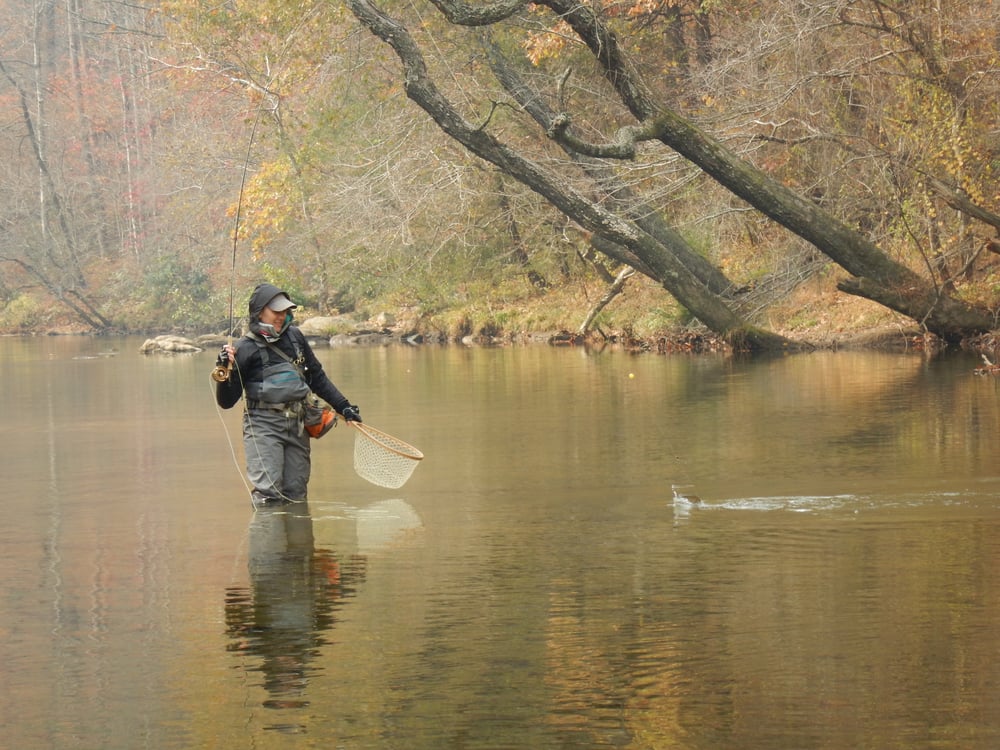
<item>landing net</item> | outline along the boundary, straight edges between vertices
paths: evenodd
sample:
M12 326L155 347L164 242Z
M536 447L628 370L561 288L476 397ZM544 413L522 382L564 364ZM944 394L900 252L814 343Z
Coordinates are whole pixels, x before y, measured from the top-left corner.
M405 442L363 423L349 422L356 430L354 453L354 469L359 476L376 485L388 488L400 488L409 479L420 460L424 457L421 451Z

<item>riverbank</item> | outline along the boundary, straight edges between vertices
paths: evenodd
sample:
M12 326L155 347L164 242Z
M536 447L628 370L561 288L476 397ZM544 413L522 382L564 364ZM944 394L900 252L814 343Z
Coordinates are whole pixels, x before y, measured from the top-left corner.
M731 349L724 340L688 317L685 311L653 284L638 280L600 312L586 332L579 330L602 290L598 287L552 290L536 297L457 302L447 309L431 310L416 304L398 305L388 301L370 301L365 308L350 313L329 315L303 307L296 311L298 324L314 341L335 346L381 346L390 344L492 346L544 344L558 346L612 347L659 354L727 352ZM937 352L946 348L939 339L924 332L911 320L867 300L839 293L829 283L807 283L754 317L756 324L785 338L801 349L871 349L891 351ZM209 347L225 339L226 322L218 326L166 327L154 330L129 328L126 314L123 325L113 333L153 337L171 335L202 342ZM25 335L94 335L81 325L66 321L51 321L30 329L10 332ZM965 343L965 348L988 353L998 351L1000 335L987 334Z
M692 354L730 352L731 348L725 340L697 323L656 330L639 331L628 323L618 329L606 329L600 325L584 333L564 328L535 330L518 327L508 330L491 326L477 330L448 330L434 320L405 324L379 324L377 320L354 322L341 320L333 327L323 325L329 318L324 315L301 320L301 326L312 342L333 347L354 346L427 345L498 346L539 345L597 348L611 347L631 351L663 354L688 353ZM921 332L917 326L900 322L886 324L825 327L819 324L807 330L777 331L803 350L843 350L862 349L894 351L935 352L946 348L941 341L932 335ZM184 341L201 348L216 346L227 340L226 334L173 327L166 330L115 330L114 335L137 335L168 342L165 351L185 352ZM45 336L100 335L74 325L61 325L7 335ZM968 348L994 350L1000 348L1000 335L990 334L968 343Z
M435 329L424 330L408 327L387 327L376 329L362 325L350 333L328 333L316 330L308 318L301 326L313 345L332 348L359 347L446 345L493 347L543 345L562 347L580 347L592 350L623 350L635 353L684 354L732 353L732 348L721 338L703 329L690 328L659 332L652 336L640 337L630 332L591 332L585 335L565 330L555 331L523 331L470 334L459 337L450 337ZM862 331L842 332L813 340L796 342L798 351L819 350L874 350L900 352L938 353L946 348L938 338L920 333L917 329L883 328ZM212 333L189 336L179 332L149 336L142 348L143 353L181 354L218 348L228 340L224 334Z

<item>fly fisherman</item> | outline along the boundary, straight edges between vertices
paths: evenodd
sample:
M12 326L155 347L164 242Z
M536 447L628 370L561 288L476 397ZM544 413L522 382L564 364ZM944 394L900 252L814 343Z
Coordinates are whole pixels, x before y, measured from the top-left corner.
M228 378L216 384L216 400L221 408L230 409L246 394L243 429L248 478L253 486L251 498L254 506L306 500L311 467L309 434L304 428L306 400L313 392L347 420L361 422L360 413L328 378L302 332L292 324L295 305L284 292L273 285L265 283L256 287L249 300L249 333L232 345L224 345L218 363L224 367L232 363Z

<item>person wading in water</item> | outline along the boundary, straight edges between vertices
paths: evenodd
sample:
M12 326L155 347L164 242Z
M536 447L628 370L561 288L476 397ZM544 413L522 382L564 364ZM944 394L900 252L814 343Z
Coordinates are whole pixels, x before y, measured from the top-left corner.
M224 345L219 356L219 364L230 367L229 377L216 385L216 402L224 409L233 408L245 393L246 400L243 424L247 476L253 487L251 497L254 506L306 500L311 468L309 435L304 426L307 397L314 394L327 403L346 420L361 422L360 412L328 378L302 332L292 324L295 305L283 291L270 283L257 285L249 300L249 332L233 345Z

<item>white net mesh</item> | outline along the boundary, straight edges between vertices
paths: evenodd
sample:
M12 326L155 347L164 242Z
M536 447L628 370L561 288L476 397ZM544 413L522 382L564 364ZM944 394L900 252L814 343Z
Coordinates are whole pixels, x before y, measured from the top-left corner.
M389 488L399 488L408 480L423 455L418 449L394 437L362 423L352 422L351 425L356 428L354 452L354 469L359 476L376 485Z

